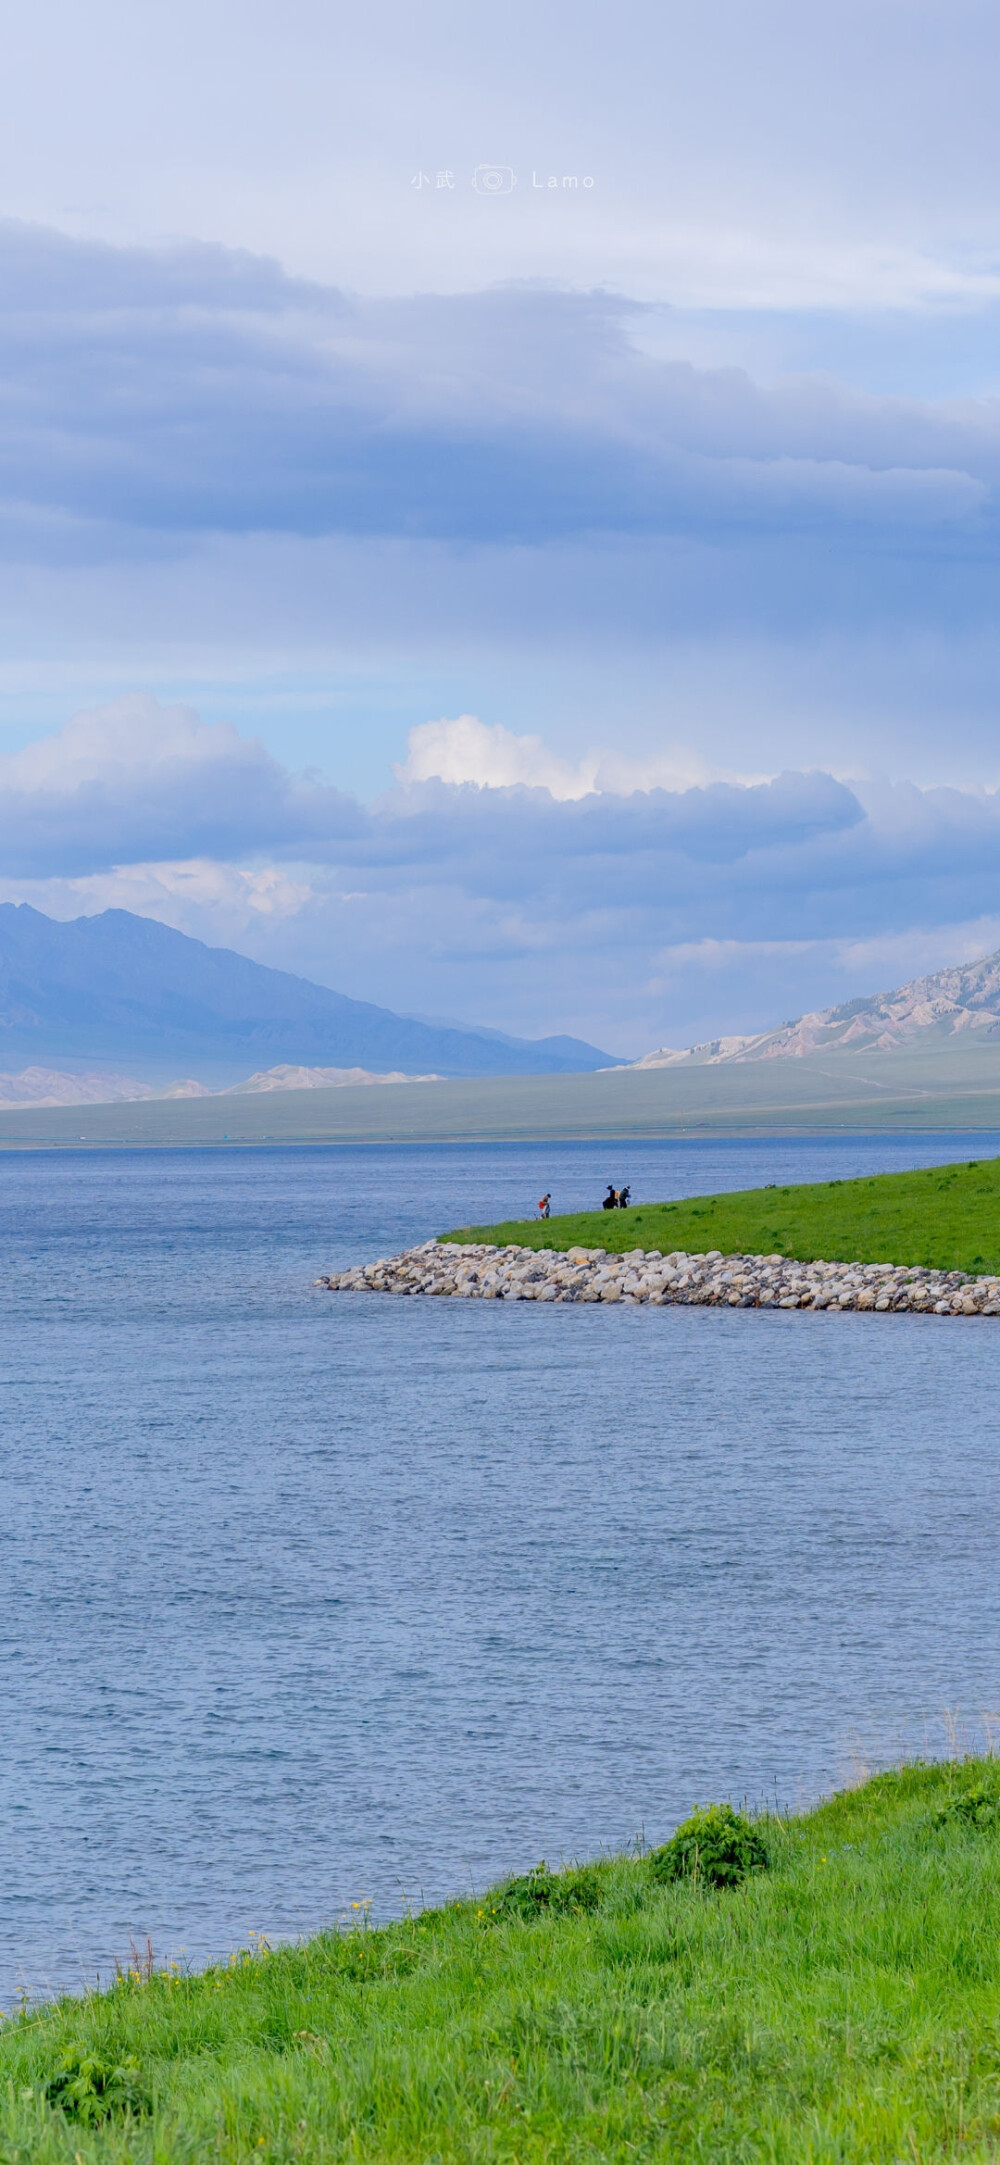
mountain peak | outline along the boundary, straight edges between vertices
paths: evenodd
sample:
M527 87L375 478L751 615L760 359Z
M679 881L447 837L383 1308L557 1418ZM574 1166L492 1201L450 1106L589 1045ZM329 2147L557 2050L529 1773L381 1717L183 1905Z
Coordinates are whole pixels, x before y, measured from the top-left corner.
M816 1052L893 1050L917 1042L935 1042L971 1034L981 1040L1000 1039L1000 950L970 964L953 966L908 982L903 986L806 1014L771 1031L749 1036L723 1037L680 1051L662 1047L632 1064L642 1069L690 1064L709 1065L737 1063L783 1057L805 1057Z
M168 1073L208 1064L217 1079L281 1066L448 1076L586 1072L612 1065L614 1057L577 1039L519 1040L459 1026L429 1025L199 941L151 919L117 908L67 921L52 920L29 905L0 904L0 1067L51 1066L54 1061L118 1071L123 1061Z

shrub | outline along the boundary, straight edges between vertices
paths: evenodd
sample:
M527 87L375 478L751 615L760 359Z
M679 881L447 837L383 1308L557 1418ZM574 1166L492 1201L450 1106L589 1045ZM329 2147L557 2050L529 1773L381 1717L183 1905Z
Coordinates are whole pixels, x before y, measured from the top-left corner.
M505 1883L496 1893L490 1904L490 1914L529 1920L544 1913L557 1914L592 1911L598 1907L601 1890L598 1875L591 1866L557 1874L550 1871L543 1859L534 1869Z
M983 1830L1000 1828L1000 1797L980 1785L954 1796L935 1813L934 1823L937 1828L958 1824Z
M84 2126L96 2126L117 2114L141 2114L151 2110L151 2101L142 2081L138 2062L130 2057L119 2064L108 2062L78 2043L64 2050L57 2072L45 2087L45 2100L68 2118Z
M768 1853L759 1831L747 1817L727 1804L712 1804L698 1809L679 1827L669 1842L654 1852L650 1860L654 1877L662 1882L695 1876L714 1888L737 1887L749 1873L768 1868Z

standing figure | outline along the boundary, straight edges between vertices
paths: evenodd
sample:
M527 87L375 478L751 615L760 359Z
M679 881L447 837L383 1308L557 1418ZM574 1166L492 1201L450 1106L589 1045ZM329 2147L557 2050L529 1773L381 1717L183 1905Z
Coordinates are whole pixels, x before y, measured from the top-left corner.
M611 1184L609 1184L607 1193L602 1202L602 1208L605 1210L611 1210L616 1207L618 1199L617 1192Z
M538 1201L538 1208L540 1216L544 1219L550 1218L550 1210L551 1194L547 1193Z
M617 1202L620 1209L627 1209L629 1205L630 1193L630 1187L626 1186L618 1193Z

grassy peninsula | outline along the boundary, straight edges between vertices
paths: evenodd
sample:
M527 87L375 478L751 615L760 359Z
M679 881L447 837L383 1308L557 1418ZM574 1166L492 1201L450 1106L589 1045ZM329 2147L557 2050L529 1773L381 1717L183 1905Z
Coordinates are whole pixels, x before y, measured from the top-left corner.
M881 2165L900 2160L996 2160L1000 2141L1000 1765L967 1761L887 1773L799 1818L756 1822L766 1861L735 1886L713 1886L697 1874L663 1882L651 1857L618 1858L373 1929L323 1935L300 1947L250 1953L197 1976L134 1969L110 1990L9 2018L0 2037L0 2153L6 2165L89 2165L89 2161L377 2161L377 2165L462 2161L653 2160Z
M659 1204L640 1204L625 1211L595 1212L461 1229L442 1238L564 1250L577 1245L622 1253L630 1249L782 1255L804 1261L883 1263L983 1273L1000 1271L1000 1159L988 1159L868 1178L730 1192Z

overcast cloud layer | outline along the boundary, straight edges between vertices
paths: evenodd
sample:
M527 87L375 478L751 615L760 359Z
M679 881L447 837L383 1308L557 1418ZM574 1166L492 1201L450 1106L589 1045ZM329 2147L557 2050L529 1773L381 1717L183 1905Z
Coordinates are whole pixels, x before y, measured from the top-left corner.
M183 0L155 19L116 0L41 0L7 27L0 124L0 874L6 890L64 914L120 901L381 1002L526 1031L573 1030L626 1050L769 1022L996 945L1000 526L1000 149L994 114L1000 23L984 0L816 0L529 8L285 5Z
M616 297L519 290L374 303L284 276L273 264L212 249L115 250L10 225L0 231L3 336L0 417L0 538L9 552L47 562L175 547L202 534L374 537L494 546L616 537L738 542L744 537L888 552L910 564L996 560L1000 398L929 401L850 392L829 382L798 378L762 388L745 371L650 358L637 342L646 311Z
M652 754L680 735L714 766L737 768L867 760L875 728L880 757L922 779L978 781L995 763L1000 402L992 390L939 396L861 389L815 371L775 376L660 351L673 313L617 295L522 287L377 301L287 273L259 255L200 244L121 248L9 223L0 229L0 712L17 733L59 724L80 700L139 685L189 692L210 716L257 714L275 749L373 793L403 752L408 729L447 711L544 734L560 756L579 757L581 731Z

